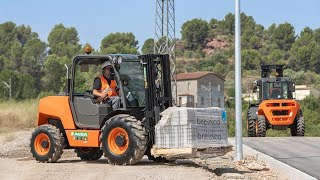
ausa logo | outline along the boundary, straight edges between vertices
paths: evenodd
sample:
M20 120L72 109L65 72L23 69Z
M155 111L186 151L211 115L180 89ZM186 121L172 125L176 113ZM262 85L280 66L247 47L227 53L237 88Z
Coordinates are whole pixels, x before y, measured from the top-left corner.
M88 133L86 132L71 132L71 136L75 137L74 138L74 140L80 140L87 141L88 139Z

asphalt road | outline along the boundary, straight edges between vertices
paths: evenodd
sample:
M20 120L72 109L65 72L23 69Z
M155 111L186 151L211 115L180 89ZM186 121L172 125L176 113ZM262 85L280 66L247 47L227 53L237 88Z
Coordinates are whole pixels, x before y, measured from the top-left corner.
M305 173L318 179L320 179L320 137L267 137L263 138L243 138L243 143L248 146L254 149L272 157L297 169Z

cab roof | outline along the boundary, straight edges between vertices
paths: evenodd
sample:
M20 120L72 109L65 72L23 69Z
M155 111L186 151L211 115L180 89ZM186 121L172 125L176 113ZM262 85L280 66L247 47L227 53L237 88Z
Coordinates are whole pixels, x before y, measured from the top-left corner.
M138 55L130 54L110 54L106 55L88 54L82 54L74 57L73 62L75 64L80 64L78 65L85 64L90 64L97 65L101 64L106 61L108 61L114 58L115 57L122 57L123 60L139 60Z

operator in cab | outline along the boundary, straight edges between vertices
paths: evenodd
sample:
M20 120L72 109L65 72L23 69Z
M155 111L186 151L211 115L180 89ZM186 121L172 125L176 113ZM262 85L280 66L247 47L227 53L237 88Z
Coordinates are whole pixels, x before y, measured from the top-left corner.
M95 97L97 103L105 103L110 105L113 109L114 110L118 109L120 105L120 99L117 92L117 85L115 80L111 78L111 71L110 71L112 67L111 62L107 61L102 64L101 68L102 70L102 74L94 79L93 90L93 94Z

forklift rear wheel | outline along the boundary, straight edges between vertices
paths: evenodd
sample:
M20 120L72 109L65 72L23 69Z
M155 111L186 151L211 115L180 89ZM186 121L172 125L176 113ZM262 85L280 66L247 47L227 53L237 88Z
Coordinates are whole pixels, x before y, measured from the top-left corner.
M83 147L81 148L76 148L75 151L77 155L77 156L81 158L81 160L90 161L92 161L100 159L103 154L103 153L100 149L100 148L87 147Z
M252 119L251 117L251 113L249 111L247 119L247 133L248 137L256 137L256 121L257 121L256 119Z
M259 115L258 118L256 128L256 133L257 137L265 137L266 135L266 120L264 115Z
M305 132L305 125L304 118L302 114L302 112L299 112L296 117L293 124L291 125L290 129L291 131L291 135L294 136L304 136Z
M102 128L100 138L101 143L101 147L104 153L108 160L112 164L122 165L129 164L134 164L142 159L147 147L147 143L146 130L142 125L140 121L138 121L135 117L125 114L121 114L113 117L106 121L105 125Z
M33 156L37 161L42 162L55 162L59 159L60 159L63 152L63 145L64 139L59 129L54 126L46 124L47 125L42 125L36 128L34 132L33 131L32 136L30 140L30 144L31 152Z

